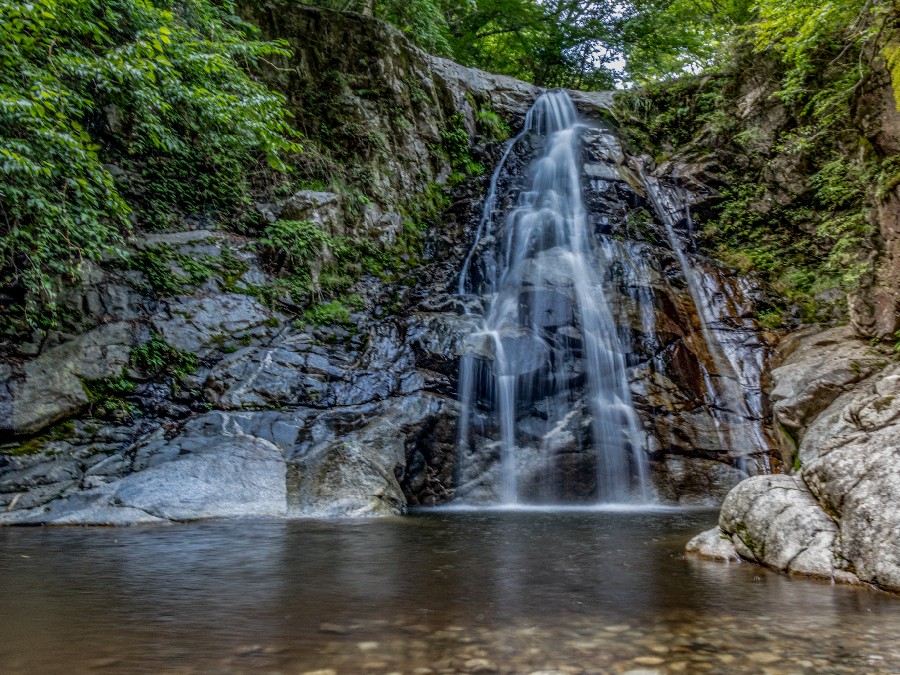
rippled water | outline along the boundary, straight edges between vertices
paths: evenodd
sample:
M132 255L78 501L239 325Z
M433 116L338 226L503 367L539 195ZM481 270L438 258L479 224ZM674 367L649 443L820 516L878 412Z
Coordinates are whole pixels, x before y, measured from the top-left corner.
M109 529L2 529L0 537L0 673L143 672L304 672L330 668L337 673L562 672L566 673L675 672L767 673L900 672L900 599L870 590L784 577L747 564L727 565L684 558L681 551L688 537L715 522L715 513L704 511L632 512L600 511L419 512L407 518L369 521L219 522L151 528Z

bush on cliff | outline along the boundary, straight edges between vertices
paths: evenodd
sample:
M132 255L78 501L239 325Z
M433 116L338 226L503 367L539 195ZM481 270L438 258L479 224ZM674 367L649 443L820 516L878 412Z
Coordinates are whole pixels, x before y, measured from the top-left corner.
M129 228L130 207L117 162L133 168L138 184L132 194L148 194L146 182L151 181L157 210L182 198L220 205L241 195L227 181L201 181L199 175L235 174L234 167L248 166L264 158L272 168L284 169L286 154L298 150L280 96L250 78L246 68L255 62L285 52L284 44L252 40L250 27L234 17L232 3L209 0L36 0L28 3L0 0L0 275L0 283L10 297L29 301L28 319L33 324L48 317L53 303L55 278L76 276L84 262L121 251Z

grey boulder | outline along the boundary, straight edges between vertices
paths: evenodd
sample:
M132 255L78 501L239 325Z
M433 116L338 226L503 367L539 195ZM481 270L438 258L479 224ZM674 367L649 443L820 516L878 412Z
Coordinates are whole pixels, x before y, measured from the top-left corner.
M132 345L135 343L132 326L125 321L98 326L70 341L46 351L16 372L9 366L0 366L0 432L18 435L33 434L59 420L77 413L88 404L89 400L83 384L83 380L100 380L119 376L128 363Z
M0 514L0 524L52 524L119 525L152 522L197 520L212 518L261 517L285 517L287 509L285 460L282 450L271 441L245 433L241 425L222 413L212 413L192 422L183 433L169 441L154 436L148 445L137 450L137 457L146 467L117 480L69 497L52 501L41 507Z

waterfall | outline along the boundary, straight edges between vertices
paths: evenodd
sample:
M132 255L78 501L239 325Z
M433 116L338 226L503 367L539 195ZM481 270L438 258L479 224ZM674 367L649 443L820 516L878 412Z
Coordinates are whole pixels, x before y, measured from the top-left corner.
M461 412L458 435L460 500L476 503L512 504L533 502L588 501L603 502L646 501L646 456L644 440L630 395L624 351L602 283L608 261L597 238L589 230L582 193L580 133L583 129L569 95L559 90L542 94L527 115L523 132L510 142L493 174L474 242L461 271L458 290L480 323L461 359L459 385ZM534 157L518 186L511 179L500 185L514 145L529 143Z

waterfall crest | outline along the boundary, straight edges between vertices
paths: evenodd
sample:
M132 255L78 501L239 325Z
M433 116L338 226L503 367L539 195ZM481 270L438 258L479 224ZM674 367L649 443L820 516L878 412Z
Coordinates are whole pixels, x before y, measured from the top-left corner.
M459 389L462 410L459 427L459 499L464 502L493 504L646 501L646 447L629 392L625 353L602 282L609 261L596 237L589 230L582 191L581 122L567 93L558 90L542 94L527 115L523 132L511 141L493 175L473 246L463 265L458 288L479 325L461 359ZM499 182L515 143L532 143L534 157L520 185L501 190ZM574 451L580 446L594 449L590 456Z

